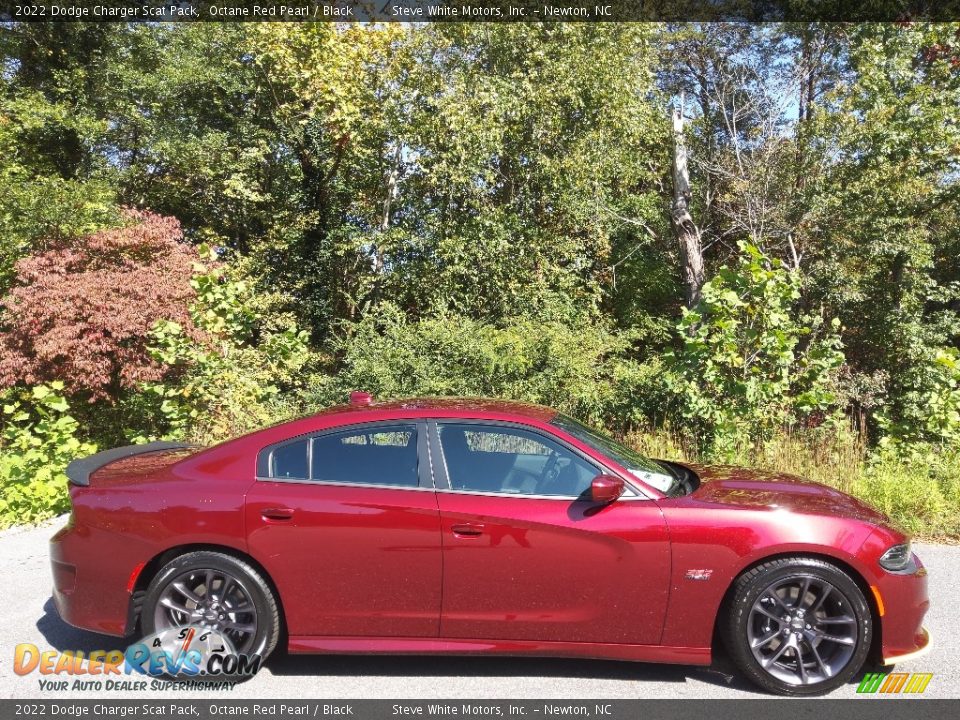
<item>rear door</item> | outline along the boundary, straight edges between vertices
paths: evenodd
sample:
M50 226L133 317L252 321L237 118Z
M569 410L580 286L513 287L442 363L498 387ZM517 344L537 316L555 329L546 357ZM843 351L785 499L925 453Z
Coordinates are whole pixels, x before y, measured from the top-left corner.
M603 507L589 500L590 481L602 468L561 441L538 430L511 424L470 423L438 421L432 428L431 445L443 531L444 569L441 632L442 637L563 642L659 644L668 598L670 559L668 532L658 505L650 500L631 495Z
M258 479L246 498L246 525L250 554L264 566L278 587L291 636L382 636L437 637L439 626L442 563L439 514L426 454L426 424L394 421L339 428L309 437L300 437L262 449L258 463Z

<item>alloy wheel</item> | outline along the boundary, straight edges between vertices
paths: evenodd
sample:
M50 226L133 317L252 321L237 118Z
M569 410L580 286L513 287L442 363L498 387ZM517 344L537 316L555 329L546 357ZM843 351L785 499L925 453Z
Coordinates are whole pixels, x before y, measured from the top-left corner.
M226 636L233 644L237 653L246 653L252 650L257 633L257 613L250 591L242 579L222 570L214 569L198 569L186 571L172 578L161 591L154 615L154 625L157 631L188 625L196 625L216 631Z
M791 685L809 685L831 680L848 665L857 648L859 632L858 621L849 598L833 584L814 574L800 574L777 580L761 592L751 607L747 624L748 645L754 657L764 671L776 679Z

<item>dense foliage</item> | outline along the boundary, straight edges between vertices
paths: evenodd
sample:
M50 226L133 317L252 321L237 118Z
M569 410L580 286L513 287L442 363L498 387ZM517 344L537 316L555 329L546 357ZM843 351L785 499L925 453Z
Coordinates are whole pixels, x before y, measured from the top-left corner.
M35 385L29 391L7 392L3 398L3 453L0 457L0 516L6 525L11 522L31 522L68 509L68 499L65 491L63 471L68 463L75 458L91 454L97 450L95 445L79 440L79 424L69 413L70 405L62 394L64 387L62 383L56 382L49 385Z
M62 466L87 448L167 436L209 442L333 402L360 387L382 397L422 394L497 395L548 403L629 436L652 452L753 463L803 472L872 500L914 528L944 535L960 525L960 143L960 25L908 23L855 25L453 24L378 27L355 24L6 24L0 31L0 377L11 410L3 416L2 524L35 519L64 507ZM676 237L671 106L681 107L690 174L688 208L705 267L699 303L685 307L684 256Z
M411 322L396 306L384 304L351 328L351 335L338 341L336 349L341 358L337 375L319 377L307 398L319 405L340 402L351 389L362 387L380 397L402 397L418 395L520 398L556 407L602 425L608 419L612 406L635 391L645 375L643 368L628 358L629 343L626 336L596 325L591 332L583 332L580 325L547 318L513 316L494 324L449 312Z

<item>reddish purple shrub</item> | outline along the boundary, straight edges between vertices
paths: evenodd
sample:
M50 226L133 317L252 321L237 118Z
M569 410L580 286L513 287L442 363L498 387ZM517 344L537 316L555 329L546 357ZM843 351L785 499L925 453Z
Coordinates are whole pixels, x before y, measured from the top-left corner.
M189 306L195 295L190 283L194 261L199 260L196 250L184 242L178 220L148 212L125 211L127 225L58 243L51 249L18 261L14 286L3 302L0 323L0 386L6 387L21 383L29 385L61 379L69 392L87 394L91 400L114 399L122 389L135 387L139 382L161 380L164 369L150 357L147 349L150 329L160 318L179 322L190 335L196 332L189 315Z

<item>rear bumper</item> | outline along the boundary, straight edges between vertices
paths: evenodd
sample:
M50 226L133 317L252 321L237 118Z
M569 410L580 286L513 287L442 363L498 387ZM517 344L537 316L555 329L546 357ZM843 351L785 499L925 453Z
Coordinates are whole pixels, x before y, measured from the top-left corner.
M54 535L49 544L53 585L52 598L57 611L63 621L77 628L120 637L129 634L130 594L125 591L124 570L116 557L112 559L96 549L96 543L92 541L90 532L78 532L72 521Z

